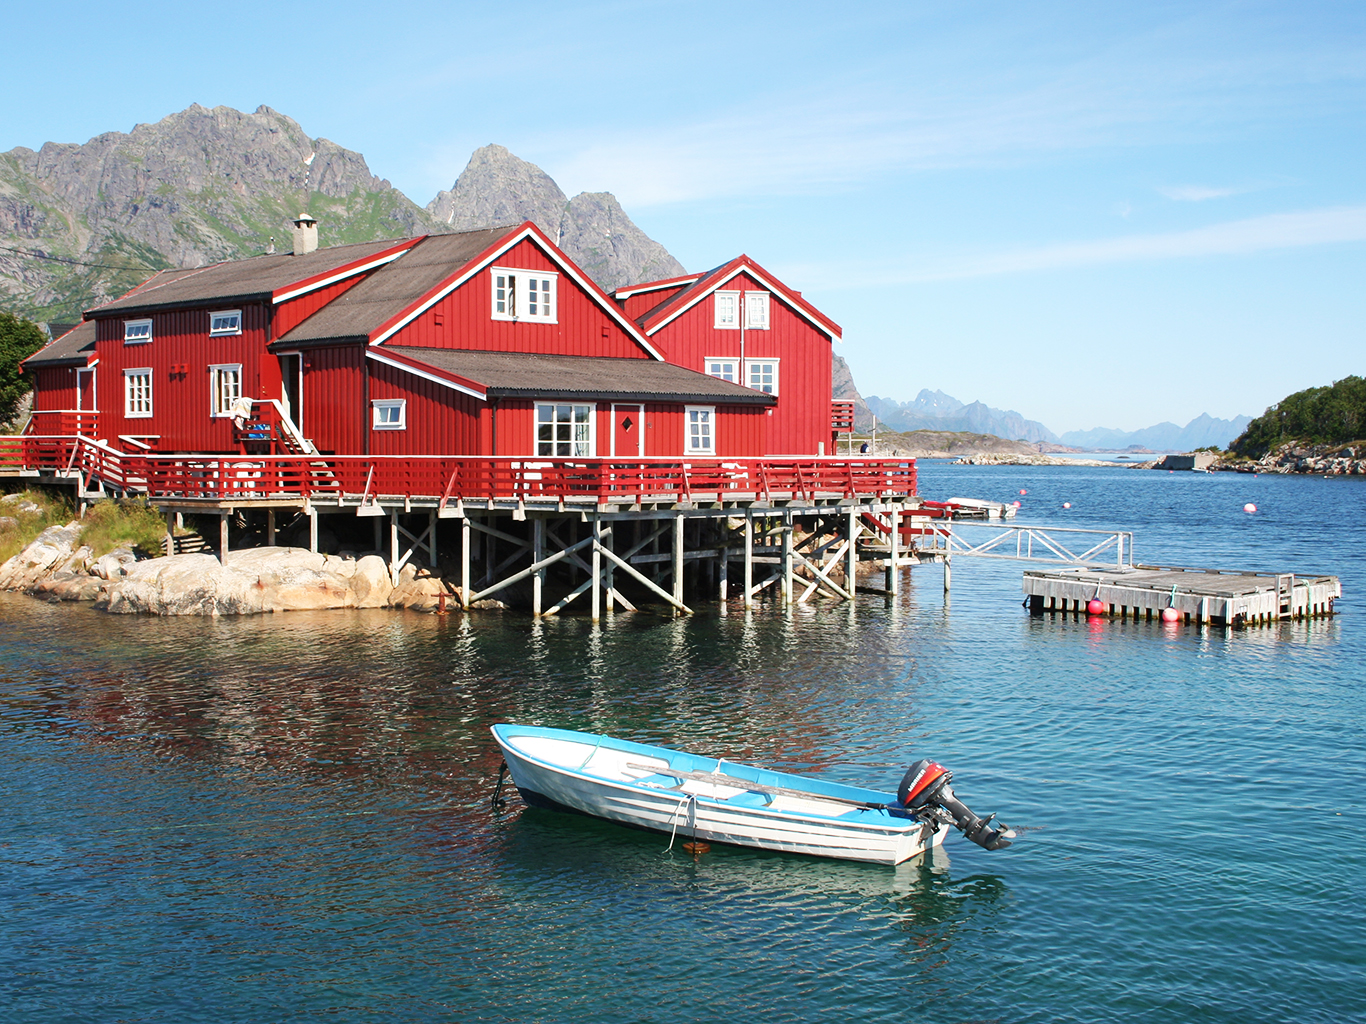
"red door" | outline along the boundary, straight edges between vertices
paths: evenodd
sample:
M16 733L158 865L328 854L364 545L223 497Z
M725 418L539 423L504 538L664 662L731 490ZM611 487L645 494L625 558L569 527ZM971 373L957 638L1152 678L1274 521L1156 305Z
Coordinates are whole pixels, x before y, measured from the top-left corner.
M639 457L643 455L643 406L636 404L623 405L613 404L613 424L612 457Z

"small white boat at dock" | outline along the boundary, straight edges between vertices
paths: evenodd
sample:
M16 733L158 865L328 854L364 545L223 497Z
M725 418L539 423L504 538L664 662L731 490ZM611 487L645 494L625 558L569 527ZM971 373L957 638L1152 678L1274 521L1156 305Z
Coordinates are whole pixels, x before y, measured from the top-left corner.
M613 822L668 833L673 838L894 865L943 842L951 824L988 850L1004 848L1015 835L1008 828L974 816L951 792L951 773L931 761L920 761L907 772L896 795L589 733L502 723L492 728L517 791L529 805L583 813Z

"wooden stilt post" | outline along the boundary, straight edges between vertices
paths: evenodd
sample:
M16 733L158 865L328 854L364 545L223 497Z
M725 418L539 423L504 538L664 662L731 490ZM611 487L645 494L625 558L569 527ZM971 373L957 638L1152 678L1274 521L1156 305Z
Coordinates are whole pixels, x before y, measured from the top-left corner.
M794 574L793 543L793 531L794 527L792 513L789 511L784 513L782 521L782 573L783 599L785 604L789 605L793 602L795 581Z
M382 525L378 516L375 516L373 526L373 548L376 553L383 553Z
M468 512L461 520L461 599L464 606L468 609L471 592L471 563L472 531Z
M309 520L310 542L310 551L314 553L318 552L318 511L310 505L308 510Z
M753 540L754 518L751 512L747 511L744 532L744 604L747 609L753 606Z
M717 549L718 563L718 599L724 605L728 599L728 580L729 550L728 543L729 537L724 535L729 531L723 527L722 545Z
M168 509L165 511L166 525L166 555L170 556L175 554L174 518L174 513Z
M946 551L944 555L943 586L945 595L950 594L951 582L951 552Z
M389 514L390 528L390 575L394 586L398 586L398 563L401 556L399 546L398 513L398 507L394 505Z
M428 545L429 551L429 566L435 569L438 565L437 548L437 520L438 518L436 509L432 509L429 513Z
M851 595L856 594L857 568L857 536L859 528L857 507L851 506L848 512L848 550L846 554L846 588Z
M229 544L229 511L225 509L220 511L220 539L219 552L220 564L226 567Z
M615 563L609 559L604 566L604 575L606 610L609 615L614 614L615 608ZM616 527L607 532L605 539L606 550L613 551L615 546Z
M276 516L274 508L267 509L267 546L274 547L276 542Z
M900 513L899 506L892 505L889 511L890 531L888 569L887 573L886 590L893 596L899 594L900 586Z
M683 600L683 552L685 518L680 514L674 518L673 545L673 594L675 602L681 604Z
M591 621L598 622L601 616L601 580L602 570L601 539L601 522L596 514L592 521L593 542L591 560Z
M545 520L539 516L533 520L532 537L532 555L533 565L541 562L544 556ZM545 568L540 568L532 576L533 616L540 617L542 613L543 587L545 578Z

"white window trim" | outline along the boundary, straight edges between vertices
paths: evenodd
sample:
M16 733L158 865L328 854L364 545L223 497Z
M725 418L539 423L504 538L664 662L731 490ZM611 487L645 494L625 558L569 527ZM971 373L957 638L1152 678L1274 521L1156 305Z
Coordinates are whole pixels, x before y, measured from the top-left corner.
M215 311L210 313L210 336L225 336L238 335L242 334L242 314L240 309L236 310L227 310ZM232 316L237 316L237 326L235 329L223 330L215 330L212 325L215 317Z
M746 330L769 330L771 323L771 312L772 306L771 295L768 291L748 290L743 293L742 310ZM764 322L761 326L751 323L749 318L750 300L759 297L763 298L764 314Z
M406 430L406 399L377 399L372 401L372 429L381 431ZM379 414L381 409L392 409L397 408L399 413L397 422L381 423Z
M533 403L533 456L537 458L588 458L595 457L597 452L597 430L598 408L596 403L536 399ZM539 416L540 406L554 406L566 405L572 408L585 407L589 409L589 424L588 453L584 455L573 454L566 456L555 454L541 455L539 451L539 427L541 423Z
M210 417L218 418L231 417L233 403L229 403L227 408L221 411L216 410L218 392L218 379L221 372L226 371L236 371L238 379L238 398L242 397L245 393L242 371L242 364L210 364L209 369L210 397Z
M765 392L777 397L780 392L780 358L747 358L745 361L743 385L754 390L762 390L751 385L751 367L761 364L772 364L774 368L773 392Z
M559 288L559 273L554 271L544 271L521 268L492 266L490 270L490 313L493 320L515 322L557 324L560 303ZM552 281L552 313L550 317L511 314L497 311L497 279L499 275L511 277L516 281L515 288L523 297L529 289L525 288L525 282L531 279L548 280Z
M714 329L739 329L744 314L740 291L719 290L713 293ZM720 317L720 304L719 299L723 296L733 297L735 304L735 321L731 323L722 323Z
M685 407L683 449L685 455L715 455L717 450L716 441L716 406L687 405ZM695 448L691 446L692 435L690 429L691 416L692 412L705 412L709 414L707 421L709 429L707 436L710 443L710 448Z
M128 419L149 419L153 417L154 404L153 377L153 371L151 367L141 367L123 369L124 383L124 416ZM130 378L144 375L147 379L147 396L148 412L133 412L131 406Z
M124 337L124 345L132 345L149 344L153 339L152 329L153 325L152 319L146 317L145 319L131 320L124 321L125 332ZM130 329L144 326L148 329L145 337L129 338Z
M740 379L741 375L740 359L736 356L708 357L704 360L703 373L716 379L726 380L725 378L711 372L712 363L719 363L730 364L737 378L733 383L743 383Z

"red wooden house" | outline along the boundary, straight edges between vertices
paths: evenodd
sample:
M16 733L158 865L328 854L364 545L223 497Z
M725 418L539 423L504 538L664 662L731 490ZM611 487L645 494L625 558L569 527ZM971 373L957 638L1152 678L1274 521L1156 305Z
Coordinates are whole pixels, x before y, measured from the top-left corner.
M513 457L739 457L824 454L830 441L830 345L840 328L745 256L703 275L641 285L607 296L533 224L315 250L316 226L300 218L295 251L158 274L125 296L87 313L87 322L26 361L36 378L35 433L84 433L125 449L205 453L242 451L263 411L276 409L281 433L321 453L357 455L477 455Z

